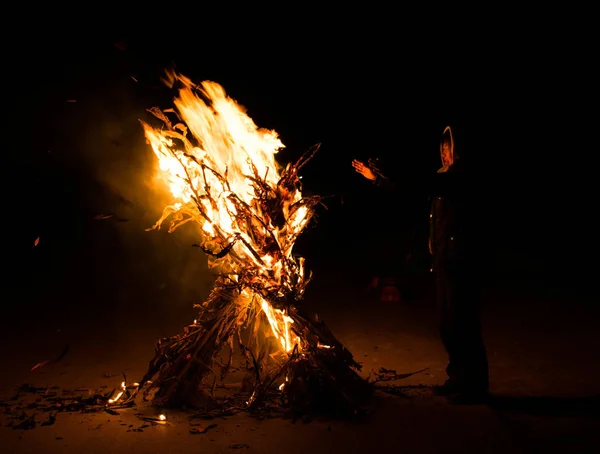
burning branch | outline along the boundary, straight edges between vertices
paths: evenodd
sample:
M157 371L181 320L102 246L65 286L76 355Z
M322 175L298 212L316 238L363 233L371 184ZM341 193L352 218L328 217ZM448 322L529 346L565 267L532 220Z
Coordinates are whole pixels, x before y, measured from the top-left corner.
M248 409L257 409L274 396L287 406L297 410L328 402L353 412L368 387L357 372L361 367L319 318L300 313L297 306L312 276L305 272L304 259L293 255L294 243L312 218L316 206L323 203L321 196L303 197L298 172L319 150L318 144L310 148L297 162L280 168L274 156L284 146L275 132L258 128L235 101L227 97L221 85L206 81L197 86L185 77L170 72L167 82L180 85L174 110L149 109L164 125L159 129L141 121L146 137L157 157L161 172L175 199L151 229L159 229L164 221L171 219L169 233L189 221L199 226L199 247L207 254L209 265L218 275L208 299L200 305L198 319L180 334L157 341L155 354L139 387L146 399L152 392L154 404L172 407L199 406L206 377L213 376L213 386L231 370L231 353L236 345L247 360L251 375L252 389L245 404ZM220 367L218 357L227 345L230 349L229 361ZM166 113L176 114L178 123L173 124Z

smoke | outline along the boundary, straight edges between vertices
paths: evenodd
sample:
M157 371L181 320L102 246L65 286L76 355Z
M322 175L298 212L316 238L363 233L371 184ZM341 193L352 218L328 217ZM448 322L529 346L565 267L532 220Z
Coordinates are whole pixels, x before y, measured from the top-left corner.
M95 295L80 313L85 318L113 314L103 318L116 337L126 324L128 330L147 330L149 325L162 335L170 335L179 331L182 325L191 322L196 312L192 307L206 298L214 280L208 268L205 253L191 245L199 242L197 228L190 223L171 233L167 233L168 223L160 230L146 230L155 224L166 205L172 203L168 189L157 176L157 161L151 148L146 143L140 119L154 124L154 118L145 110L153 106L128 76L120 73L111 77L97 76L79 92L74 102L66 103L52 133L60 166L68 169L69 178L74 179L79 192L79 215L85 219L83 225L85 233L71 259L72 266L80 276L80 291ZM163 108L172 106L158 105Z

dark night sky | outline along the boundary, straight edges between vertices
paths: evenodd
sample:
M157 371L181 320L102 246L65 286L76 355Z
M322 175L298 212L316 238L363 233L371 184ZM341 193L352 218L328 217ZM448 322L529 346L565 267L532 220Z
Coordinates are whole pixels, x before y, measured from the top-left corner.
M474 190L482 197L481 214L485 220L491 256L499 250L510 250L508 262L518 262L529 256L549 270L583 268L590 249L586 238L595 233L587 223L593 181L589 178L597 160L587 139L593 132L589 109L591 63L583 50L568 46L560 33L523 40L494 39L487 42L434 40L428 45L404 40L391 33L387 36L355 34L328 40L314 38L287 45L271 37L243 44L222 42L215 38L210 46L200 37L186 45L176 38L95 42L51 39L35 48L13 48L4 57L15 69L4 95L11 107L3 111L4 154L16 170L9 170L9 182L27 192L26 203L7 190L10 217L21 220L15 254L35 237L39 224L70 223L76 236L78 214L94 209L92 192L114 192L106 188L116 154L101 147L118 147L123 166L138 170L144 166L138 145L142 132L137 120L146 116L144 109L153 106L170 107L171 94L159 81L164 69L174 64L180 72L197 81L212 80L222 84L230 96L246 107L258 126L276 130L287 148L279 154L282 160L293 160L311 145L321 143L321 150L306 168L304 191L336 195L305 242L316 241L308 250L324 254L320 241L329 247L332 233L339 240L339 250L369 251L372 245L359 239L378 237L396 231L392 220L399 209L405 225L413 225L422 213L422 201L405 209L379 193L350 166L352 158L380 157L406 172L435 171L438 161L439 134L446 124L453 125L458 142L481 176Z

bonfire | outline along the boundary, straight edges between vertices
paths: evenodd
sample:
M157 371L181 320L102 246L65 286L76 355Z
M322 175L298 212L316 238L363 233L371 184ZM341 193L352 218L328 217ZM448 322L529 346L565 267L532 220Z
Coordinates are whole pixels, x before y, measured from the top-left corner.
M258 128L242 106L227 95L220 84L210 81L195 84L185 76L170 71L164 82L178 91L172 109L149 108L159 125L141 121L147 139L158 160L158 165L173 198L151 230L167 224L169 233L189 222L197 228L198 244L216 277L208 298L196 306L199 311L197 318L179 334L158 340L155 354L136 391L127 398L130 403L140 392L157 406L174 408L206 406L209 401L215 402L215 391L228 375L240 370L231 359L237 354L244 358L245 372L239 390L245 391L244 406L249 410L258 410L274 402L281 407L297 411L313 411L324 406L355 414L371 389L359 373L361 366L316 315L307 313L301 306L306 287L313 275L305 269L305 259L294 254L294 244L310 222L318 205L324 204L321 196L303 197L299 171L319 150L319 143L306 151L297 162L281 166L274 157L284 146L275 130Z

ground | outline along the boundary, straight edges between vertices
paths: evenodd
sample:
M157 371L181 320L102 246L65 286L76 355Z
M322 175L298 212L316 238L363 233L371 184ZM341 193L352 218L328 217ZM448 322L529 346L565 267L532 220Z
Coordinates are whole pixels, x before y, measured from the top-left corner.
M489 284L484 294L484 328L490 363L492 401L488 405L456 406L433 394L429 386L444 383L445 354L437 336L428 276L408 277L401 283L413 296L398 303L383 303L367 290L367 277L331 275L316 281L304 302L318 313L363 366L362 375L383 367L403 373L425 370L395 384L405 387L403 397L378 391L367 420L356 423L321 418L307 422L279 418L258 420L244 413L208 421L188 419L189 414L165 410L169 422L162 426L142 421L135 413L154 415L156 411L142 403L136 408L119 411L119 416L105 413L59 413L53 425L18 431L8 426L9 407L5 407L0 434L5 453L88 453L153 452L168 453L209 452L288 453L363 452L367 450L425 453L599 452L600 443L594 432L600 428L600 372L597 367L600 337L594 321L598 314L586 295L573 290L550 291L524 283ZM138 318L119 319L120 313L112 311L94 315L94 323L75 312L72 320L48 316L37 317L31 308L22 307L19 315L4 320L1 389L4 400L11 396L18 385L25 383L38 386L94 389L119 385L123 371L132 381L143 375L157 338L178 332L177 324L155 319L141 312ZM61 362L31 372L33 365L59 353L68 342L70 350ZM189 433L210 426L205 433ZM38 423L48 416L38 415Z

